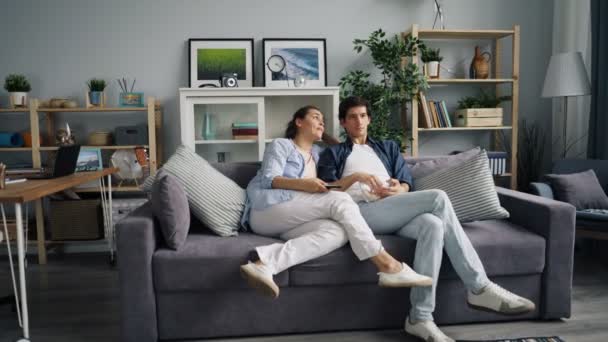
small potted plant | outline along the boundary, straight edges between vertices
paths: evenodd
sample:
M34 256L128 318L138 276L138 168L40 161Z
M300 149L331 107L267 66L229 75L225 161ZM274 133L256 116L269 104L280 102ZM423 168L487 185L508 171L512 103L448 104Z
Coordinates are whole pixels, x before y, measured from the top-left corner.
M435 49L426 47L421 50L421 59L424 64L424 74L430 78L439 78L440 68L440 62L444 59L440 54L440 48Z
M12 108L19 107L27 107L27 100L28 92L32 89L28 81L24 75L18 74L11 74L6 77L4 87L9 94L10 102Z
M456 116L456 126L463 127L488 127L503 126L503 108L497 107L500 103L511 99L511 96L504 96L498 97L493 93L489 93L481 90L478 96L468 96L461 98L458 102L458 109L455 114Z
M95 106L99 106L103 107L105 101L104 96L104 91L106 87L106 81L102 79L97 79L93 78L86 83L89 89L87 105Z

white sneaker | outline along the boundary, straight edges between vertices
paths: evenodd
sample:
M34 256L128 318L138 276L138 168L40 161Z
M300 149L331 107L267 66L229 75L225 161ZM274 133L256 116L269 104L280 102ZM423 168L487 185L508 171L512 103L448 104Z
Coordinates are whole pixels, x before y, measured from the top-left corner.
M420 321L415 323L411 323L409 317L406 317L405 331L410 334L420 338L427 342L455 342L455 340L449 337L442 332L433 321L429 320Z
M432 278L417 273L406 264L402 262L402 270L396 273L392 273L378 272L379 278L379 286L384 287L403 287L426 286L431 286L433 282Z
M535 305L532 301L512 293L496 284L492 282L484 288L480 294L475 294L468 290L468 303L471 307L482 310L488 310L508 315L513 315L525 313L535 310Z
M265 295L277 298L279 294L279 288L273 280L273 275L271 271L264 265L258 265L249 261L248 264L240 266L241 276L246 279L249 285Z

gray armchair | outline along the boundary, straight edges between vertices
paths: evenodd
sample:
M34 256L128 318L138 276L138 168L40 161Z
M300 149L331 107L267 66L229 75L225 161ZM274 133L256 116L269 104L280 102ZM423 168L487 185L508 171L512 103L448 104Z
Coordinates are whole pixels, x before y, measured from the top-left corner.
M582 172L591 169L595 172L602 187L604 192L608 193L608 160L572 159L564 159L556 162L553 167L552 173L557 174L566 174ZM576 236L595 239L608 240L608 215L597 213L578 211L576 213ZM531 189L534 194L550 199L554 199L554 194L552 188L548 183L538 182L532 182Z

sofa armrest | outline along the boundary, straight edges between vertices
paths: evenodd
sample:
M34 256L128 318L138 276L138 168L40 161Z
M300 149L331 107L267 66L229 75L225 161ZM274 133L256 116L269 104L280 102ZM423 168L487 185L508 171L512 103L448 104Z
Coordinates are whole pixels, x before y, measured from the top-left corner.
M531 182L530 185L530 189L532 193L532 194L543 197L551 199L554 199L554 195L552 189L549 184L540 182Z
M156 342L158 337L156 305L152 273L152 257L159 244L158 233L155 227L153 214L150 202L147 203L135 210L117 224L116 228L117 234L117 259L119 272L122 322L121 341L126 342Z
M544 237L546 241L545 267L543 272L542 285L542 293L539 313L541 318L554 319L571 316L571 298L575 226L575 207L570 204L499 187L497 189L501 205L510 212L510 221Z

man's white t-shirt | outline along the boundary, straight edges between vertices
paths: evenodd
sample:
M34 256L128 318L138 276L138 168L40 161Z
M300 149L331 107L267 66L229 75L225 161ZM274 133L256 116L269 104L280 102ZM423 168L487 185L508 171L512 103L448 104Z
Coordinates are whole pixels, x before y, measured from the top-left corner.
M378 177L383 184L388 188L388 181L390 177L386 168L372 147L366 144L353 144L352 153L347 157L342 177L348 176L357 172L364 172ZM370 187L366 184L355 182L346 191L353 199L356 202L366 201L367 202L376 200L379 198L370 192Z

